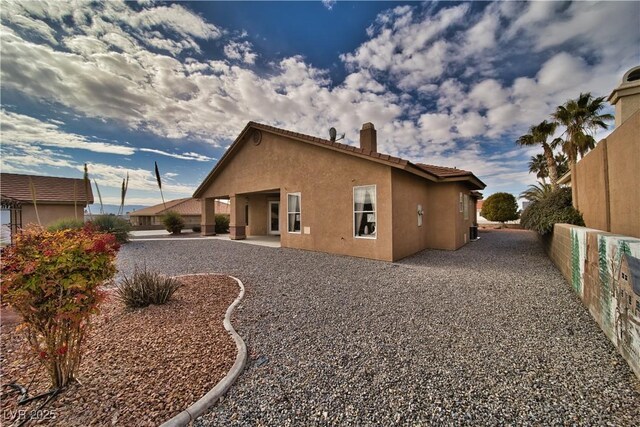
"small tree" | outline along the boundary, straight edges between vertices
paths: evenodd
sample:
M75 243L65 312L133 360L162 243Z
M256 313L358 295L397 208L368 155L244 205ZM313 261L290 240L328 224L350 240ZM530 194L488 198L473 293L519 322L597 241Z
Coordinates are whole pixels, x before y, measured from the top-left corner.
M99 233L90 227L74 230L49 231L34 225L23 230L17 235L15 245L3 249L2 276L0 291L2 302L11 305L23 318L27 339L33 353L48 369L53 389L58 391L72 381L80 364L85 337L90 324L91 315L98 312L98 307L106 295L98 289L105 280L112 278L116 270L114 262L116 253L119 247L113 235Z
M502 223L518 219L519 216L518 211L518 207L516 199L512 194L502 192L500 193L496 193L490 196L484 201L480 216L482 216L490 221L497 221Z
M180 214L174 211L168 211L162 218L163 223L167 231L173 234L180 234L182 229L185 224Z

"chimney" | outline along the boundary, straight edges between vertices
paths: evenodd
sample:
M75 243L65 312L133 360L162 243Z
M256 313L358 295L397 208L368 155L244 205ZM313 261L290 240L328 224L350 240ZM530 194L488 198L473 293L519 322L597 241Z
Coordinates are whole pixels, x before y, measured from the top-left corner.
M363 151L368 152L377 152L377 133L373 124L369 122L362 125L362 129L360 131L360 147Z
M625 73L621 84L616 88L612 92L608 99L611 104L615 106L615 126L617 127L634 114L640 107L640 65L631 69Z

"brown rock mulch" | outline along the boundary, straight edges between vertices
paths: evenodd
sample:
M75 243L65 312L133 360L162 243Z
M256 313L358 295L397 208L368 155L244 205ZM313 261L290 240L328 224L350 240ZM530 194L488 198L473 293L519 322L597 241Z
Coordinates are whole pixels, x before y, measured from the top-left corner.
M29 423L71 426L116 425L156 426L174 416L199 399L222 379L232 366L236 356L235 343L223 326L224 313L239 293L238 284L227 276L187 276L179 279L183 284L166 305L129 310L111 294L102 307L102 312L95 318L78 375L79 382L71 385L37 413L33 413L38 419ZM29 357L22 332L16 332L16 324L3 324L0 328L2 351L0 355L0 383L5 384L14 382L26 386L34 379L29 388L29 396L48 391L49 385L46 371ZM18 394L6 395L9 389L2 387L2 425L19 425L20 419L34 411L42 400L26 405L17 406ZM16 410L27 410L17 417Z

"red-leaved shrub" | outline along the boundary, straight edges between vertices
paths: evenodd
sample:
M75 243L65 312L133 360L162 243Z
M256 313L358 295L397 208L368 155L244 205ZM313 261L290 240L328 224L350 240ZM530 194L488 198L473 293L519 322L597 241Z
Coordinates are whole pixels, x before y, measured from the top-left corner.
M72 380L81 360L83 344L92 314L97 314L99 305L106 296L99 288L105 281L112 278L116 270L114 262L119 245L113 235L98 232L90 226L75 230L48 231L40 227L32 226L21 231L16 238L15 245L2 249L2 275L0 293L2 303L8 303L21 314L24 322L22 326L26 331L28 342L34 354L48 369L53 389L63 388Z

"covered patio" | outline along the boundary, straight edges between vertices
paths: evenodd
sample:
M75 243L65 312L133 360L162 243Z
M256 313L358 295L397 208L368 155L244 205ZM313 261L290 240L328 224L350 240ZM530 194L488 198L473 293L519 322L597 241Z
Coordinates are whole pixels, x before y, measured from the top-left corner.
M270 242L278 241L278 247L280 243L281 226L286 223L281 221L283 208L280 193L280 189L268 189L259 191L212 197L202 198L202 218L201 233L205 236L215 236L215 199L227 199L230 203L230 210L229 239L236 240L254 239L258 237L265 237Z

